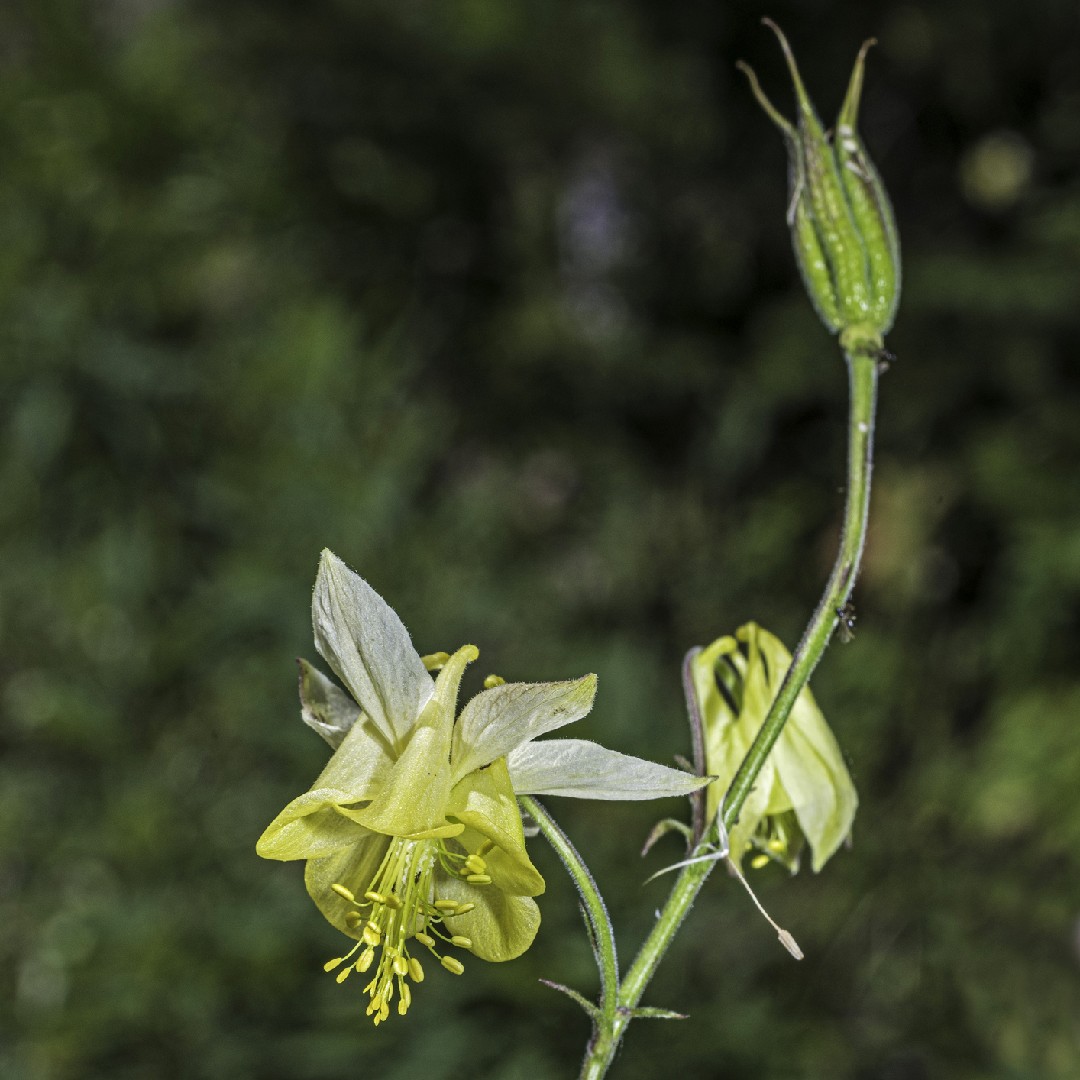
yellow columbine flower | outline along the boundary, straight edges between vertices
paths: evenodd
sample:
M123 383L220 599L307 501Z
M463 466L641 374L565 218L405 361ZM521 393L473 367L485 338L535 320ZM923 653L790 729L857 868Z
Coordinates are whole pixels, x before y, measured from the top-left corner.
M341 983L352 973L374 972L364 990L370 998L367 1011L377 1025L389 1016L392 1005L403 1016L424 973L419 956L428 953L445 969L459 975L464 969L451 947L494 962L515 958L531 945L541 919L534 897L544 892L544 880L528 858L515 792L606 799L642 799L689 793L708 781L579 740L552 739L534 744L535 737L582 718L591 708L597 681L593 675L567 682L493 685L472 699L457 717L457 693L464 668L479 655L474 645L426 659L418 655L401 620L371 587L328 551L323 553L313 596L313 624L317 649L355 698L301 660L302 717L336 749L312 788L289 803L262 834L256 849L265 859L304 860L307 891L328 920L355 942L350 951L325 965ZM433 681L428 667L441 669Z
M737 864L750 851L754 867L776 860L796 872L804 843L811 847L813 870L818 871L850 834L858 799L838 745L808 687L801 692L730 833L730 856ZM763 723L792 659L780 639L755 623L749 623L700 651L691 662L694 687L703 720L706 770L718 778L708 792L707 808L708 820L719 811L724 794Z

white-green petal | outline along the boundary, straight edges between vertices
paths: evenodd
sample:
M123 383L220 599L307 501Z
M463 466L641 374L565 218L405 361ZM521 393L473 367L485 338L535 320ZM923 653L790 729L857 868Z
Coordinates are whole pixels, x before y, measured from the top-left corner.
M264 858L285 861L304 859L320 859L353 845L366 830L338 813L335 807L348 797L344 792L327 788L314 788L290 802L266 828L256 844L256 853Z
M507 755L515 748L545 733L581 719L591 708L596 691L596 675L588 675L582 678L563 682L502 684L482 692L466 704L455 727L452 751L453 777L455 782L471 772Z
M329 679L305 660L299 658L299 693L301 701L303 722L314 730L335 750L339 747L345 736L360 716L364 715L358 706Z
M519 794L553 795L604 800L642 800L668 796L687 795L710 782L710 777L696 777L681 771L605 748L589 741L572 739L564 740L553 739L528 744L513 751L507 761L514 790Z
M351 845L324 858L310 859L305 865L305 883L308 893L329 922L343 933L353 938L359 938L363 925L356 927L346 922L346 915L356 907L345 900L330 887L334 884L341 884L360 896L368 888L391 842L390 838L378 834L364 833L357 829L358 839Z
M779 742L774 751L777 771L791 801L800 826L811 848L813 869L817 873L850 833L859 801L838 745L812 698L805 701L801 698L788 720L784 734L788 737Z
M399 617L387 603L364 581L331 552L323 550L312 598L312 621L317 648L360 705L389 740L399 749L433 692L435 687Z
M352 818L371 830L395 836L433 835L444 827L451 788L450 749L459 686L466 665L478 656L476 646L466 645L453 654L438 675L434 695L411 729L401 754L387 770L379 793L367 808L350 814Z
M484 961L495 962L511 960L525 952L533 942L540 923L540 910L533 898L508 894L492 885L469 885L464 879L442 874L436 881L436 892L439 897L463 903L472 903L477 906L465 915L446 919L446 927L451 933L468 936L472 941L472 953Z

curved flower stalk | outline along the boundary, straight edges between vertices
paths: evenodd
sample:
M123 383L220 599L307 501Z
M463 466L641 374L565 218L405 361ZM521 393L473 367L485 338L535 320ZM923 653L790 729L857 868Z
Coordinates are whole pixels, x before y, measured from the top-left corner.
M730 858L738 865L747 852L757 850L751 865L761 866L771 859L796 872L805 843L810 844L813 870L819 871L850 833L858 799L838 745L808 687L800 693L730 832ZM757 735L791 663L791 655L779 639L755 623L747 623L730 636L720 638L690 660L695 695L702 714L706 768L720 780L707 793L706 820L712 821L719 810L722 796Z
M465 667L479 656L475 645L422 659L398 616L372 588L328 550L323 552L313 595L312 613L316 648L353 697L301 660L302 718L334 747L334 754L310 789L290 802L261 835L256 849L265 859L306 860L305 881L310 896L328 920L356 943L349 952L325 965L341 983L352 973L375 972L364 990L371 998L366 1011L377 1024L388 1018L392 1000L403 1016L424 973L417 952L426 951L445 969L459 975L464 967L449 946L491 961L512 960L532 944L541 918L534 898L544 892L545 882L528 857L516 794L544 794L603 799L640 799L687 794L709 781L579 740L532 740L587 715L595 695L596 676L555 683L494 685L477 695L457 714L458 689Z

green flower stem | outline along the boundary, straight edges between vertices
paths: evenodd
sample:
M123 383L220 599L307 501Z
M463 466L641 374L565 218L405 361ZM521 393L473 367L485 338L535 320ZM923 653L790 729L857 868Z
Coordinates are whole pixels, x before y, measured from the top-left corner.
M588 868L566 835L547 811L536 799L528 796L518 796L519 803L533 818L546 839L554 849L573 879L581 897L588 923L589 934L601 979L600 1008L594 1019L594 1038L590 1046L590 1053L604 1044L604 1036L614 1031L618 1001L618 964L614 934L604 901Z
M838 556L820 602L792 658L791 665L762 726L727 793L721 815L725 832L732 828L796 700L822 656L854 585L866 539L873 452L873 438L878 379L878 355L870 350L847 352L850 393L847 491L843 529ZM606 1075L622 1037L648 983L717 860L721 834L715 821L702 841L691 852L690 859L703 859L683 867L666 903L621 986L617 1010L611 1030L597 1033L580 1073L582 1080L598 1080Z

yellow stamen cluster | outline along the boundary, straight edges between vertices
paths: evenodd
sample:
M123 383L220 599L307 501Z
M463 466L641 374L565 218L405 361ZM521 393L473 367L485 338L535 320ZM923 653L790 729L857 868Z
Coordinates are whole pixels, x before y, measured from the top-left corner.
M750 865L754 869L762 869L775 858L782 862L788 851L789 844L786 838L780 835L774 835L767 839L762 838L767 851L761 851L751 859ZM754 849L755 845L748 842L745 847L748 852ZM759 831L766 826L766 822L762 822Z
M382 951L373 977L364 989L371 999L365 1014L372 1017L376 1026L389 1017L390 1003L397 994L397 1014L405 1016L413 998L408 979L420 984L425 974L419 960L410 955L406 942L410 937L425 948L452 974L462 974L465 966L454 957L440 954L436 948L436 939L458 948L471 949L472 939L460 934L448 935L442 928L445 919L463 915L474 909L474 904L434 898L433 874L436 866L477 886L491 882L484 859L478 854L464 855L450 851L441 840L409 840L394 838L368 888L359 898L344 884L332 884L331 889L352 906L344 921L361 935L355 946L344 956L330 960L323 966L327 973L338 969L336 979L340 984L354 971L366 972L374 965L377 949Z

